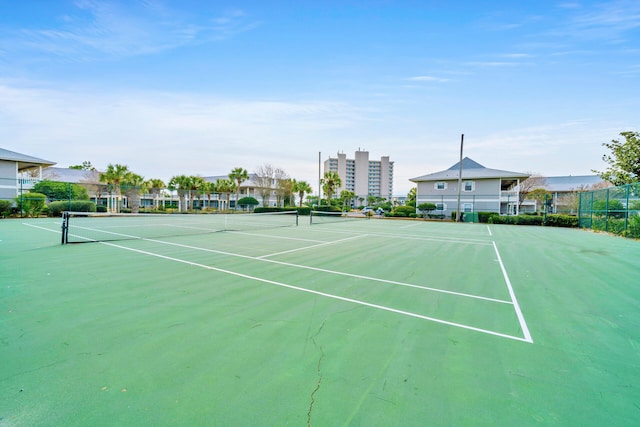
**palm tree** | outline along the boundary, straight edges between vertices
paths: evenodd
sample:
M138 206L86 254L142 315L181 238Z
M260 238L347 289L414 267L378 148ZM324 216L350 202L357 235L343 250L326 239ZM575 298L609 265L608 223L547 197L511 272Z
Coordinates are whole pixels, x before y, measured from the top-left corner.
M145 191L145 182L143 177L139 175L132 172L128 172L125 176L122 181L121 185L125 189L125 193L129 200L129 206L131 209L132 213L139 213L140 201L140 194Z
M205 181L202 190L203 195L206 196L207 200L207 207L210 208L211 206L211 196L216 193L216 189L215 182L211 182Z
M228 175L229 179L236 183L236 199L235 197L236 204L235 209L238 210L238 204L240 188L241 184L249 179L249 175L246 169L239 167L235 167Z
M229 209L230 201L230 194L236 190L236 183L229 179L221 179L217 181L217 188L219 192L226 195L226 209Z
M298 181L294 180L293 185L292 191L298 194L300 200L299 202L299 206L302 207L302 205L305 192L309 194L313 191L312 190L311 186L305 181Z
M107 183L109 195L115 194L117 200L115 209L113 206L109 207L111 200L111 196L108 201L108 210L112 211L119 212L120 208L120 187L121 183L129 171L128 166L117 164L109 164L105 172L100 174L99 178L100 182L104 182Z
M327 196L327 204L331 206L331 199L333 194L335 193L336 189L340 187L342 183L340 178L337 172L331 171L327 171L329 172L325 172L324 177L321 181L323 191L324 191Z
M355 193L351 191L346 190L342 190L340 194L340 198L343 202L343 211L346 211L346 208L348 201L350 206L351 205L350 201L356 197Z
M146 186L150 192L153 197L154 209L159 209L159 197L161 193L162 189L166 187L165 183L160 179L150 179L146 182Z
M186 196L188 195L190 188L191 182L191 177L184 175L179 175L171 178L168 185L168 188L173 191L175 190L178 192L179 200L179 211L182 212L187 210Z
M190 197L192 201L192 208L194 208L193 201L197 199L200 205L200 196L204 189L206 185L206 181L202 177L198 176L190 176L190 184L189 188L190 192Z

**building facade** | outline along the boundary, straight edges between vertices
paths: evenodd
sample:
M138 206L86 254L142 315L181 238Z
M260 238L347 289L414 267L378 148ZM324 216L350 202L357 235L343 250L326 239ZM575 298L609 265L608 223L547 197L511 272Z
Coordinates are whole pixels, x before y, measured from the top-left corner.
M368 196L381 197L391 201L393 190L393 174L394 162L390 160L389 156L383 156L378 160L373 160L369 159L369 152L357 150L353 159L348 159L345 153L338 153L336 157L329 157L324 163L324 173L329 172L336 172L341 180L341 186L337 189L336 196L339 196L340 192L344 190L351 191L356 194L356 199L362 199L366 201Z
M528 178L530 174L486 168L469 158L463 158L462 163L462 174L459 180L460 163L455 164L446 170L414 178L409 180L417 184L416 199L416 205L423 203L432 203L436 205L436 213L449 217L457 208L458 199L460 202L460 212L493 212L508 215L515 215L519 213L520 183ZM458 182L461 182L461 188L458 192Z

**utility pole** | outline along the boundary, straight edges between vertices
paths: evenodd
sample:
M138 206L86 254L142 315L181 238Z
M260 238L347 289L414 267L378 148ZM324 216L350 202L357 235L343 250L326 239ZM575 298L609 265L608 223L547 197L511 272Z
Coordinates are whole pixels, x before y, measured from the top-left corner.
M462 164L463 156L463 146L464 134L461 134L460 152L459 169L458 183L457 194L457 205L456 218L456 222L460 222L462 217L460 209L461 209L461 196L462 176L462 172L463 168Z

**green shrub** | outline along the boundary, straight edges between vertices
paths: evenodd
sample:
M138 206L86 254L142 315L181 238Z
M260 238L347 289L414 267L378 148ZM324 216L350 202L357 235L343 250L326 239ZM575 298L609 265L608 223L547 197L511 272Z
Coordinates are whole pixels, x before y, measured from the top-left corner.
M496 214L493 212L478 212L478 219L480 223L488 223L490 217Z
M246 196L238 200L237 204L244 209L247 207L251 208L251 207L259 205L259 201L253 197Z
M390 216L395 217L410 217L412 214L414 218L416 214L416 208L409 206L403 205L405 206L398 206L393 209L390 213Z
M546 221L545 226L561 227L578 227L578 218L575 216L560 214L550 214L546 216Z
M5 218L9 216L11 212L12 202L7 200L0 200L0 217Z
M22 211L23 215L30 216L38 216L43 210L46 205L46 197L44 194L33 192L29 192L15 198L15 200L17 205L18 211Z
M61 216L63 211L82 212L96 212L97 210L95 203L91 201L85 200L76 200L72 201L59 201L51 202L48 206L49 211L48 214L50 216L57 217ZM105 210L106 213L106 207Z

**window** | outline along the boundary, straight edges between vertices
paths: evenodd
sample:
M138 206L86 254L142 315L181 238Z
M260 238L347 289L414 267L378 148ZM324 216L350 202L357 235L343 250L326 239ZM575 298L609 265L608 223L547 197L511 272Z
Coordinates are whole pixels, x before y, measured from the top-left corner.
M442 211L446 210L446 204L445 204L441 202L439 203L435 203L436 205L436 210Z
M473 212L473 204L471 203L464 203L463 206L463 212Z
M447 187L447 183L445 182L438 182L434 184L434 188L437 190L445 190Z
M463 188L465 192L469 192L474 191L475 187L475 183L472 181L465 181L463 185Z

